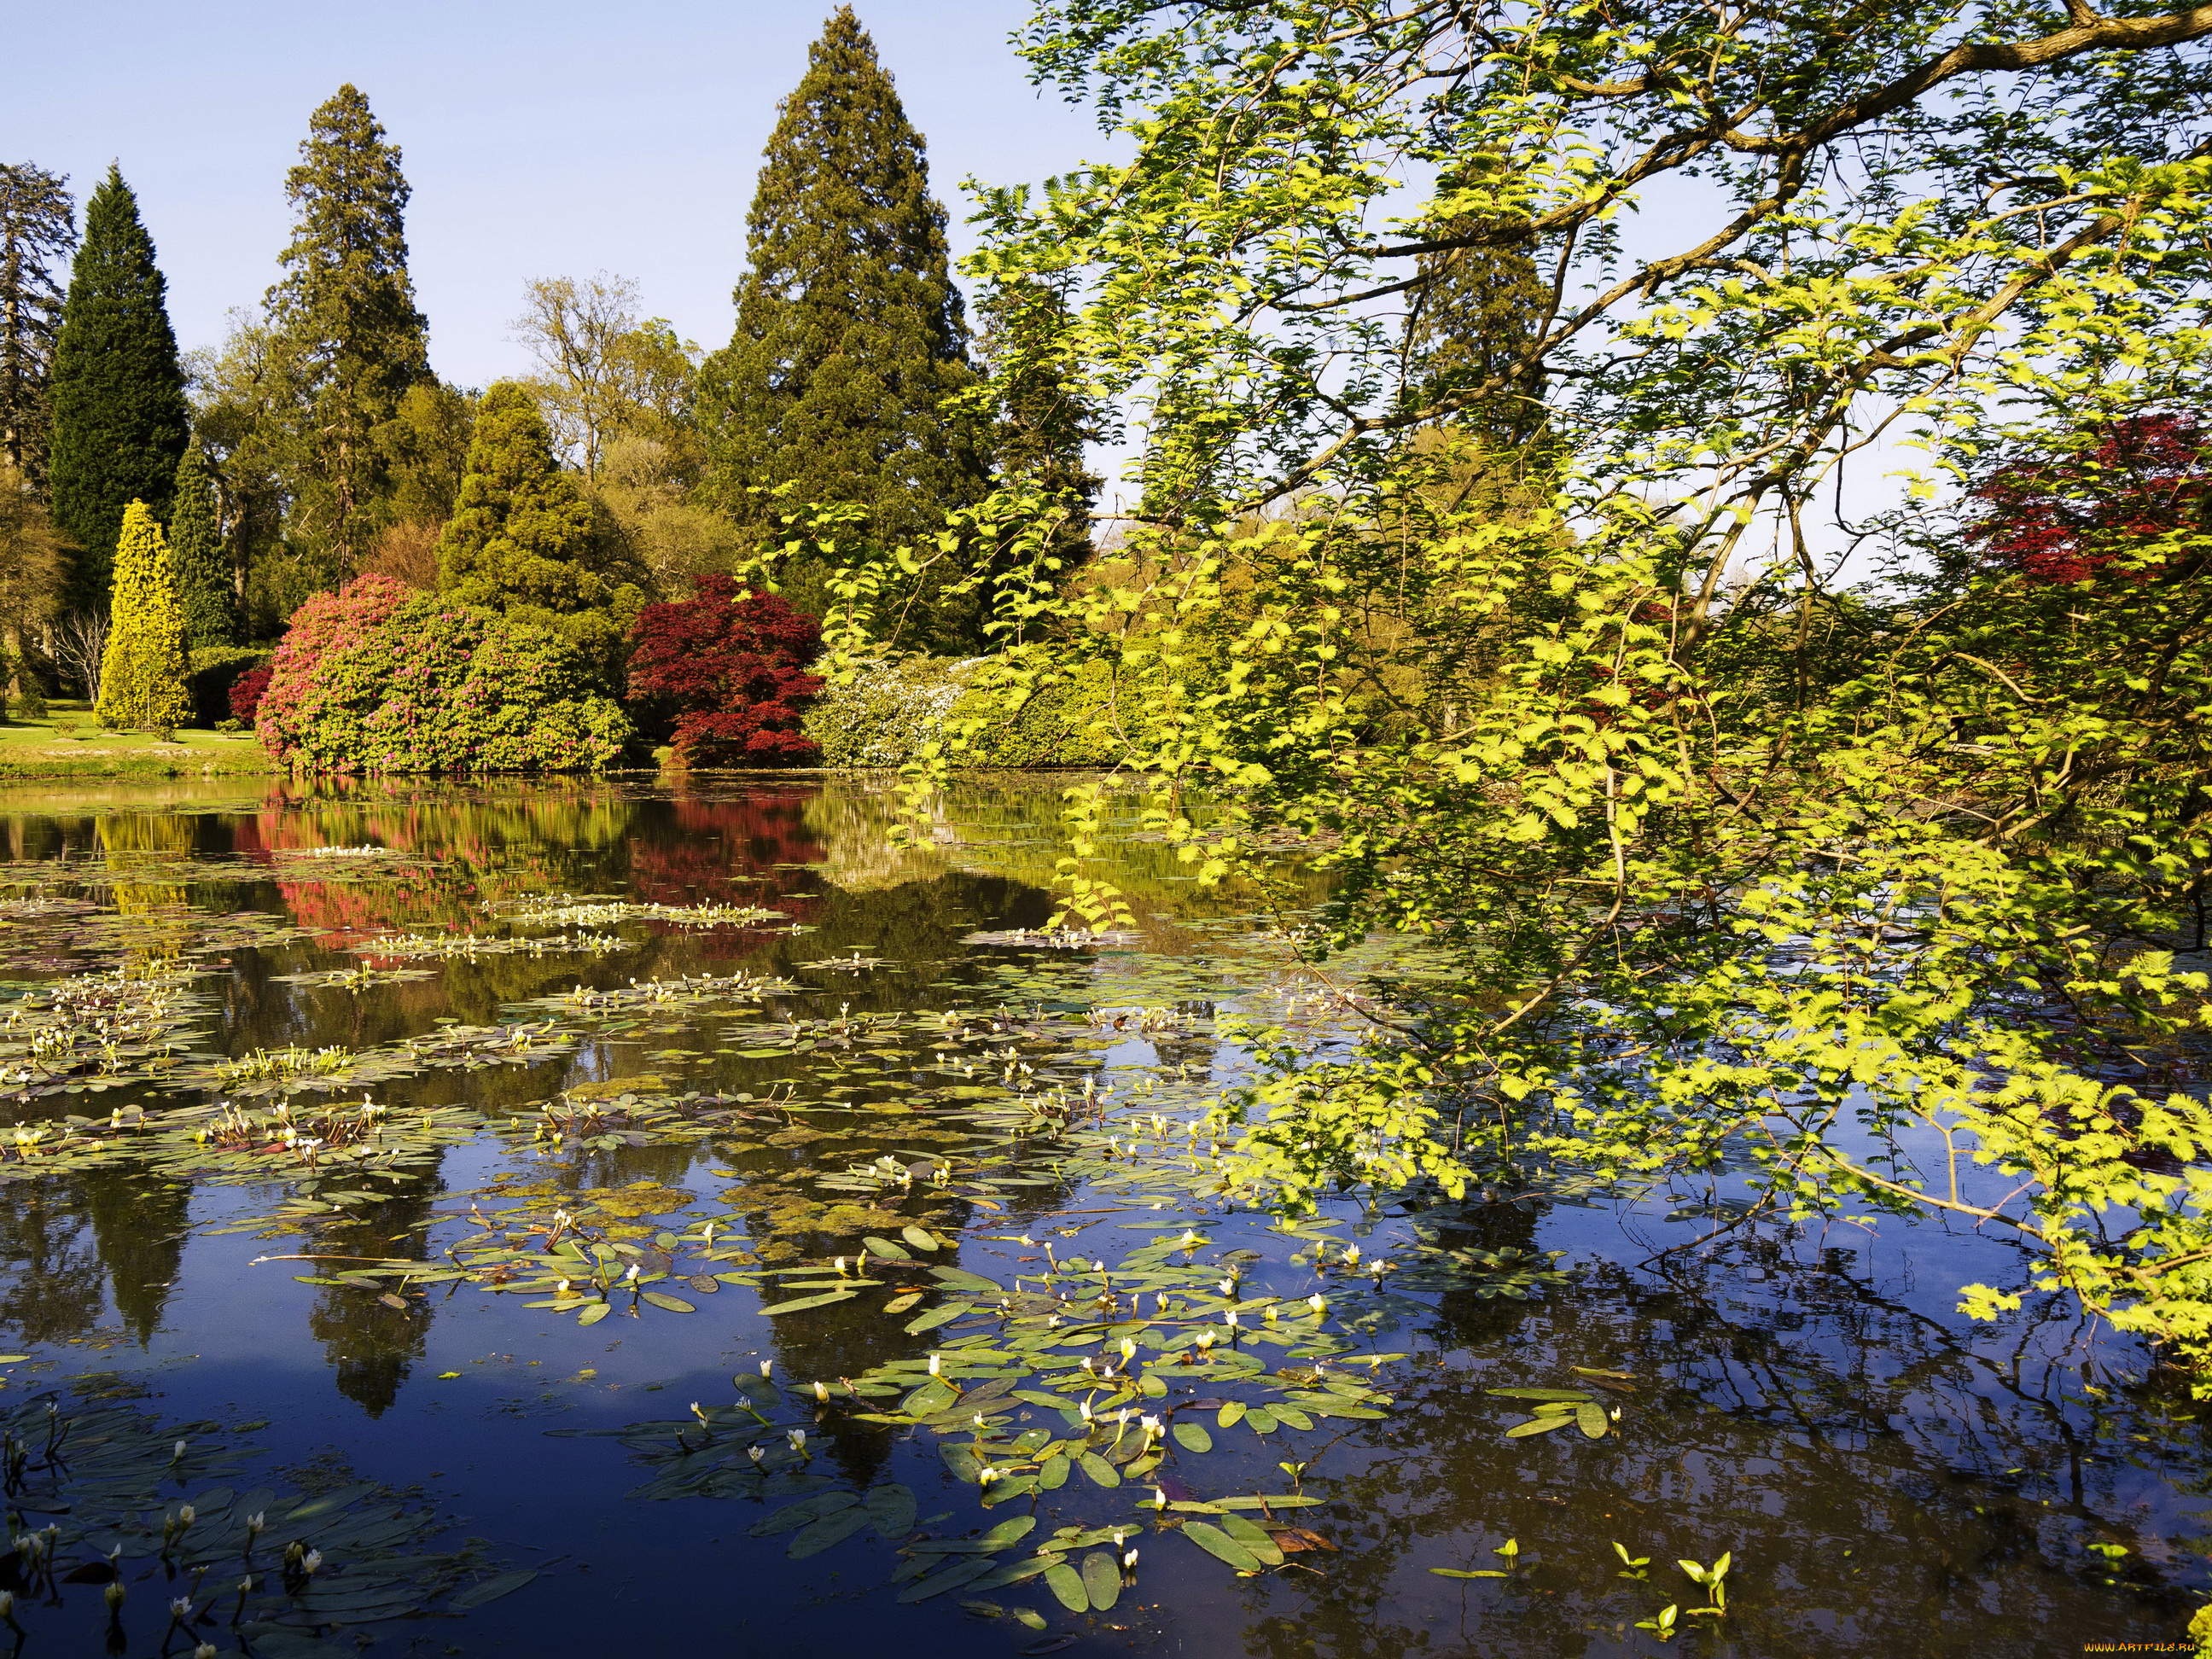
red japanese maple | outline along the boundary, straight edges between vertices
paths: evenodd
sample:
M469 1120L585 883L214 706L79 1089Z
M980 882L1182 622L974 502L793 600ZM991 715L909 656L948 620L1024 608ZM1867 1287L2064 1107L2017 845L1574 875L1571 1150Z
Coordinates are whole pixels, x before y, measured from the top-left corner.
M2187 530L2212 530L2212 455L2208 455L2206 436L2192 416L2160 414L2113 422L2090 447L2047 461L2008 465L1974 492L1991 510L1968 533L1989 559L2042 585L2067 585L2086 580L2115 562L2141 551L2146 541Z
M805 670L822 649L819 621L773 595L748 592L726 575L699 578L693 599L646 606L632 628L628 681L632 715L642 731L666 737L682 764L757 766L805 763L818 757L818 748L800 729L804 707L824 683Z
M265 666L247 671L233 682L228 691L228 701L233 717L247 725L252 725L255 720L260 703L273 676L273 668Z

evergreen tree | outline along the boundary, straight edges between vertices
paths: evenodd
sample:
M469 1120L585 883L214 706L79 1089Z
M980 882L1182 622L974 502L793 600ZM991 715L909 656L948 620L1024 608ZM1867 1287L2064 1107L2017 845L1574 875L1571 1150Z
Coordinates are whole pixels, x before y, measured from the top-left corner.
M945 401L973 381L961 298L948 273L945 209L930 197L923 141L908 121L889 76L849 8L840 7L810 51L809 70L780 111L748 219L750 268L734 292L738 317L732 343L702 367L700 411L714 447L711 492L739 522L765 527L790 506L811 501L859 505L869 514L863 533L885 546L941 530L945 512L980 498L986 471L968 421ZM805 572L793 573L793 597L808 599ZM781 498L757 492L790 485Z
M1552 295L1527 245L1500 230L1498 240L1424 256L1407 331L1411 395L1423 406L1445 405L1455 410L1457 421L1493 450L1523 450L1537 437L1544 424L1544 380L1533 349L1542 332ZM1449 228L1451 235L1473 235L1481 226L1463 220Z
M237 616L232 572L218 522L215 472L197 438L189 446L176 475L170 538L187 650L235 643Z
M183 613L179 604L175 558L151 509L142 501L132 501L125 513L113 563L113 599L95 716L101 726L111 728L168 729L185 723L190 713Z
M576 478L562 469L534 397L521 385L502 381L488 389L477 408L465 476L438 545L440 590L463 603L481 606L559 634L581 647L609 672L623 629L640 607L641 597L633 586L613 587L586 562L595 547L595 514Z
M388 143L364 95L348 83L314 112L300 163L287 173L287 198L296 211L293 239L280 258L289 274L268 295L268 307L282 361L293 380L296 423L289 447L294 526L324 550L339 582L350 578L387 516L391 469L382 435L409 387L428 378L426 321L415 306L403 216L411 191L400 169L400 150Z
M995 380L998 422L993 448L996 468L1007 481L1018 481L1057 501L1046 544L1064 574L1088 558L1091 550L1090 514L1102 480L1085 465L1085 444L1108 436L1107 423L1096 401L1087 394L1065 343L1072 321L1064 295L1048 283L1030 279L994 285L981 307L988 328L983 343Z
M50 415L49 383L55 335L59 325L64 295L54 273L55 262L76 246L74 202L64 188L66 178L25 163L0 165L0 459L37 489L43 483Z
M54 520L78 548L71 597L77 607L95 611L106 606L119 530L129 504L143 501L157 517L167 516L176 470L189 440L189 413L175 339L166 309L166 286L132 193L112 165L86 206L83 240L76 255L53 354L48 477Z

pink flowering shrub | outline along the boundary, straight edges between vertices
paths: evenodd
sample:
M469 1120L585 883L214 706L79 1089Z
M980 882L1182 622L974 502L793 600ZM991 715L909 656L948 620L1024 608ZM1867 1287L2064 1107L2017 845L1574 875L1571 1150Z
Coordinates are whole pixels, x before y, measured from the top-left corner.
M380 624L411 597L413 590L392 577L371 574L358 578L337 592L314 594L295 611L270 665L269 676L255 708L256 730L266 747L277 753L263 727L271 721L281 730L293 720L297 703L319 662L334 647L360 640Z
M279 703L286 660L281 651L256 728L265 749L292 769L314 772L412 774L488 771L597 771L617 760L635 732L619 707L594 690L588 665L572 647L553 635L482 610L426 595L405 599L349 639L329 640ZM372 578L363 578L335 598L343 603ZM313 603L298 615L320 627L327 611L309 620Z

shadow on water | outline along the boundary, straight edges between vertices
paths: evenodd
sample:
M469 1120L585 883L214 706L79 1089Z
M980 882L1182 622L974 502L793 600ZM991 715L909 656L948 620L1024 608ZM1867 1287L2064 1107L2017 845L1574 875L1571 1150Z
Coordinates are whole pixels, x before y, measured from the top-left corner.
M761 1267L821 1262L915 1225L954 1241L947 1260L1013 1283L1056 1248L1117 1260L1157 1218L1073 1176L990 1190L919 1179L872 1192L819 1182L877 1159L922 1170L975 1133L915 1106L921 1078L953 1079L936 1033L947 1011L1029 1010L998 1042L1046 1066L1034 1024L1091 1006L1250 993L1275 972L1249 939L1255 894L1200 894L1164 848L1123 844L1115 872L1146 932L1115 959L975 945L975 933L1041 927L1050 915L1056 787L977 784L945 800L920 850L891 851L885 793L847 781L719 779L495 786L185 784L0 794L0 881L18 896L0 943L19 984L185 956L204 968L209 1059L280 1050L381 1051L448 1027L513 1024L544 999L693 975L762 975L777 983L750 1003L583 1028L545 1056L400 1072L327 1097L472 1109L488 1127L351 1202L271 1219L277 1185L191 1185L125 1164L0 1182L0 1334L17 1351L0 1403L46 1389L76 1402L132 1370L166 1416L251 1440L262 1468L338 1468L382 1491L425 1489L451 1516L445 1547L538 1571L539 1580L456 1621L366 1623L373 1652L701 1652L770 1640L798 1654L1021 1652L1037 1632L949 1595L901 1606L891 1544L870 1534L809 1560L750 1532L757 1499L630 1498L649 1472L616 1431L730 1398L733 1374L833 1388L946 1340L852 1299L761 1318L775 1291L692 1277L694 1312L592 1325L471 1281L392 1292L330 1279L340 1262L446 1264L455 1240L489 1213L539 1218L565 1204L647 1260L676 1248L670 1230L716 1217ZM1646 1207L1503 1197L1426 1218L1342 1209L1337 1235L1382 1256L1413 1241L1480 1252L1560 1251L1576 1277L1523 1299L1473 1283L1376 1301L1362 1332L1396 1401L1385 1417L1256 1435L1220 1427L1206 1455L1174 1448L1166 1471L1202 1492L1302 1492L1322 1501L1295 1517L1331 1545L1248 1578L1174 1536L1146 1533L1136 1584L1110 1612L1072 1615L1035 1581L987 1595L1074 1638L1065 1650L1382 1659L1397 1655L2073 1655L2089 1641L2172 1639L2206 1592L2202 1434L2184 1389L2049 1297L1981 1328L1950 1311L1959 1282L2021 1276L1997 1245L1931 1228L1842 1237L1774 1232L1675 1250L1706 1224ZM578 925L620 947L429 957L425 976L346 988L297 977L393 959L362 948L393 934L501 937L498 907L549 895L658 907L759 906L775 916L702 928L658 916ZM816 1411L803 1480L857 1492L892 1480L915 1489L927 1530L989 1524L952 1477L927 1436L869 1423L848 1403ZM585 1100L689 1091L741 1101L734 1128L692 1139L538 1143L507 1132L564 1090ZM1188 1082L1186 1105L1239 1063L1202 1025L1060 1054L1060 1087L1103 1090L1148 1070ZM1275 1296L1345 1295L1356 1276L1192 1194L1188 1213ZM1486 1389L1605 1386L1610 1431L1506 1437L1528 1404ZM1662 1644L1638 1622L1702 1599L1676 1564L1727 1553L1730 1609ZM1042 1524L1146 1524L1138 1493L1075 1483L1038 1496ZM21 1102L21 1122L204 1098L137 1085ZM311 1659L356 1649L337 1620L275 1631L256 1651ZM83 1620L38 1630L38 1652L92 1651ZM933 1288L921 1264L878 1261L887 1292ZM130 1651L170 1651L144 1624Z

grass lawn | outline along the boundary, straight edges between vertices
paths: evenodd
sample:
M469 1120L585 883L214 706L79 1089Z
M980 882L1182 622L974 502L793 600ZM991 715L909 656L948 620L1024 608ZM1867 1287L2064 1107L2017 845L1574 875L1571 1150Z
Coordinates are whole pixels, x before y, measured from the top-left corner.
M264 773L275 769L251 732L227 733L197 728L179 728L171 743L162 744L146 732L104 731L96 724L87 702L56 700L45 720L11 719L0 723L0 777L145 776Z

